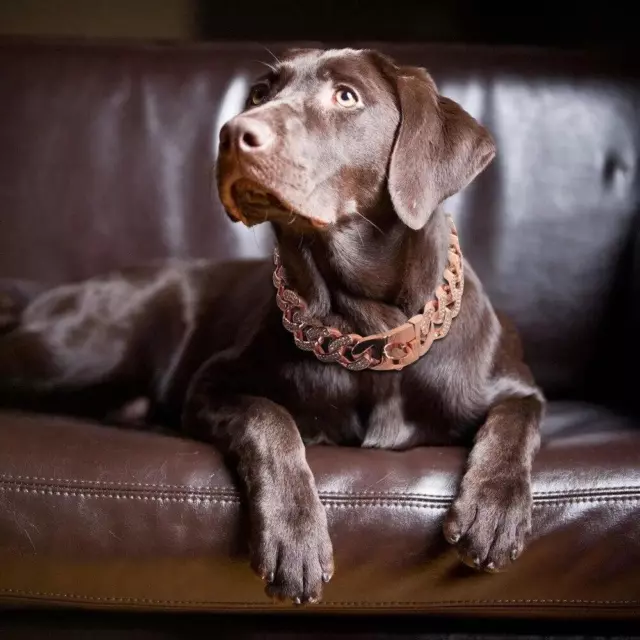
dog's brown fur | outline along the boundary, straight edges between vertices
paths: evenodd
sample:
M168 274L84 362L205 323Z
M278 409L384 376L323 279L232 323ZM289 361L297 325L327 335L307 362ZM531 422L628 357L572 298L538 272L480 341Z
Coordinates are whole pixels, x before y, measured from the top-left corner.
M491 571L504 568L521 553L530 524L531 502L530 474L544 401L524 362L516 332L499 320L470 265L465 262L465 289L461 311L446 338L436 342L425 357L400 372L349 372L335 364L324 364L295 346L275 304L270 262L247 262L218 265L198 262L165 264L126 270L44 292L23 301L17 328L10 319L0 343L0 378L11 401L43 409L81 412L103 417L150 404L147 420L180 426L188 433L216 444L234 460L247 493L251 525L252 566L266 581L269 594L307 603L321 598L321 584L333 575L332 550L325 514L306 460L303 442L400 449L418 445L471 445L472 449L460 491L444 523L445 535L469 565ZM457 104L439 94L430 76L422 69L403 67L374 51L292 51L255 87L245 111L225 125L221 133L217 186L228 214L248 225L271 221L291 286L307 301L311 317L344 332L366 335L394 328L419 312L441 281L447 254L448 229L440 206L443 200L465 187L494 157L491 135Z

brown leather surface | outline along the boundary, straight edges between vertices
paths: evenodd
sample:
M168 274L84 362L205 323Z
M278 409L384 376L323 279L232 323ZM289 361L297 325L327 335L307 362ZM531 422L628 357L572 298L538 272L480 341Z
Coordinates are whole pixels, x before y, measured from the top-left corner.
M398 609L513 614L521 611L586 615L640 615L640 550L638 527L640 512L640 432L633 424L595 407L579 404L553 405L544 430L552 435L540 453L534 471L534 537L527 552L508 573L483 576L461 566L440 532L443 514L452 497L464 460L464 451L456 448L428 448L402 453L318 446L309 449L309 459L328 513L338 569L319 609ZM2 601L50 601L97 606L224 610L274 608L246 563L245 534L240 498L218 454L208 445L163 435L126 431L52 418L4 415L0 423L0 594Z
M338 569L321 608L334 609L431 611L489 615L638 615L640 608L640 435L637 421L615 416L619 407L640 415L637 397L638 321L640 314L639 152L640 66L636 61L545 51L384 45L400 61L428 66L442 89L491 129L498 143L498 158L470 189L450 202L465 252L497 305L517 321L535 374L555 403L544 428L549 438L536 463L534 541L512 571L498 575L476 575L459 565L440 534L440 523L462 469L465 451L456 449L415 450L403 454L315 447L308 454L329 512ZM258 45L161 46L0 43L0 149L0 276L64 281L126 264L167 256L264 256L272 245L268 230L231 225L212 195L211 174L219 125L239 108L247 82L270 56ZM0 417L0 598L4 604L50 602L124 608L271 609L260 584L247 569L240 501L220 458L209 446L158 435L108 429L50 418Z

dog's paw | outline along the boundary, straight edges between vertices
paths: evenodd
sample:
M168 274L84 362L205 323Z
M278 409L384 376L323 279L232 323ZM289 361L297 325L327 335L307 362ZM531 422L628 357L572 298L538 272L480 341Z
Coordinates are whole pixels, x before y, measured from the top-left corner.
M327 525L326 512L316 494L303 499L295 499L292 504L281 503L266 509L258 506L258 517L255 522L251 548L252 568L266 583L265 590L268 596L282 601L290 600L296 605L317 603L322 595L322 585L330 580L333 574L333 553ZM269 500L273 506L276 500Z
M528 473L523 473L511 475L507 474L490 478L480 478L471 473L464 478L460 493L447 514L444 525L444 535L449 542L455 545L463 562L473 568L490 572L497 572L506 569L523 551L526 538L530 532L532 503L530 479Z

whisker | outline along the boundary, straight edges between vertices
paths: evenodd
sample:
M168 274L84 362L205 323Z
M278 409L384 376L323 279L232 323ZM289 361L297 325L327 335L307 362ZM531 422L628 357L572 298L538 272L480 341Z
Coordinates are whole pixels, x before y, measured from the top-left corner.
M360 239L362 246L364 246L364 242L362 236L358 227L356 226L355 228Z
M277 64L281 64L281 62L279 58L268 48L266 46L262 45L265 50L272 56Z
M264 66L271 70L274 74L275 73L277 72L277 68L273 65L270 63L265 62L260 60L255 60L253 61Z
M383 235L383 231L379 228L381 227L378 226L358 211L356 209L355 213L361 217L363 219L370 224L377 230Z

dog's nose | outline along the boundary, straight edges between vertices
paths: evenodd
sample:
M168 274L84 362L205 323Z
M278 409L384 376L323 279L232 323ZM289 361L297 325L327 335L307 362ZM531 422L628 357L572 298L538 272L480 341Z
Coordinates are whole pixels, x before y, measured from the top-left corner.
M239 151L247 153L251 153L264 150L273 142L275 136L271 127L266 123L260 120L247 118L238 118L229 122L221 129L220 136L220 148L224 151L234 147Z

